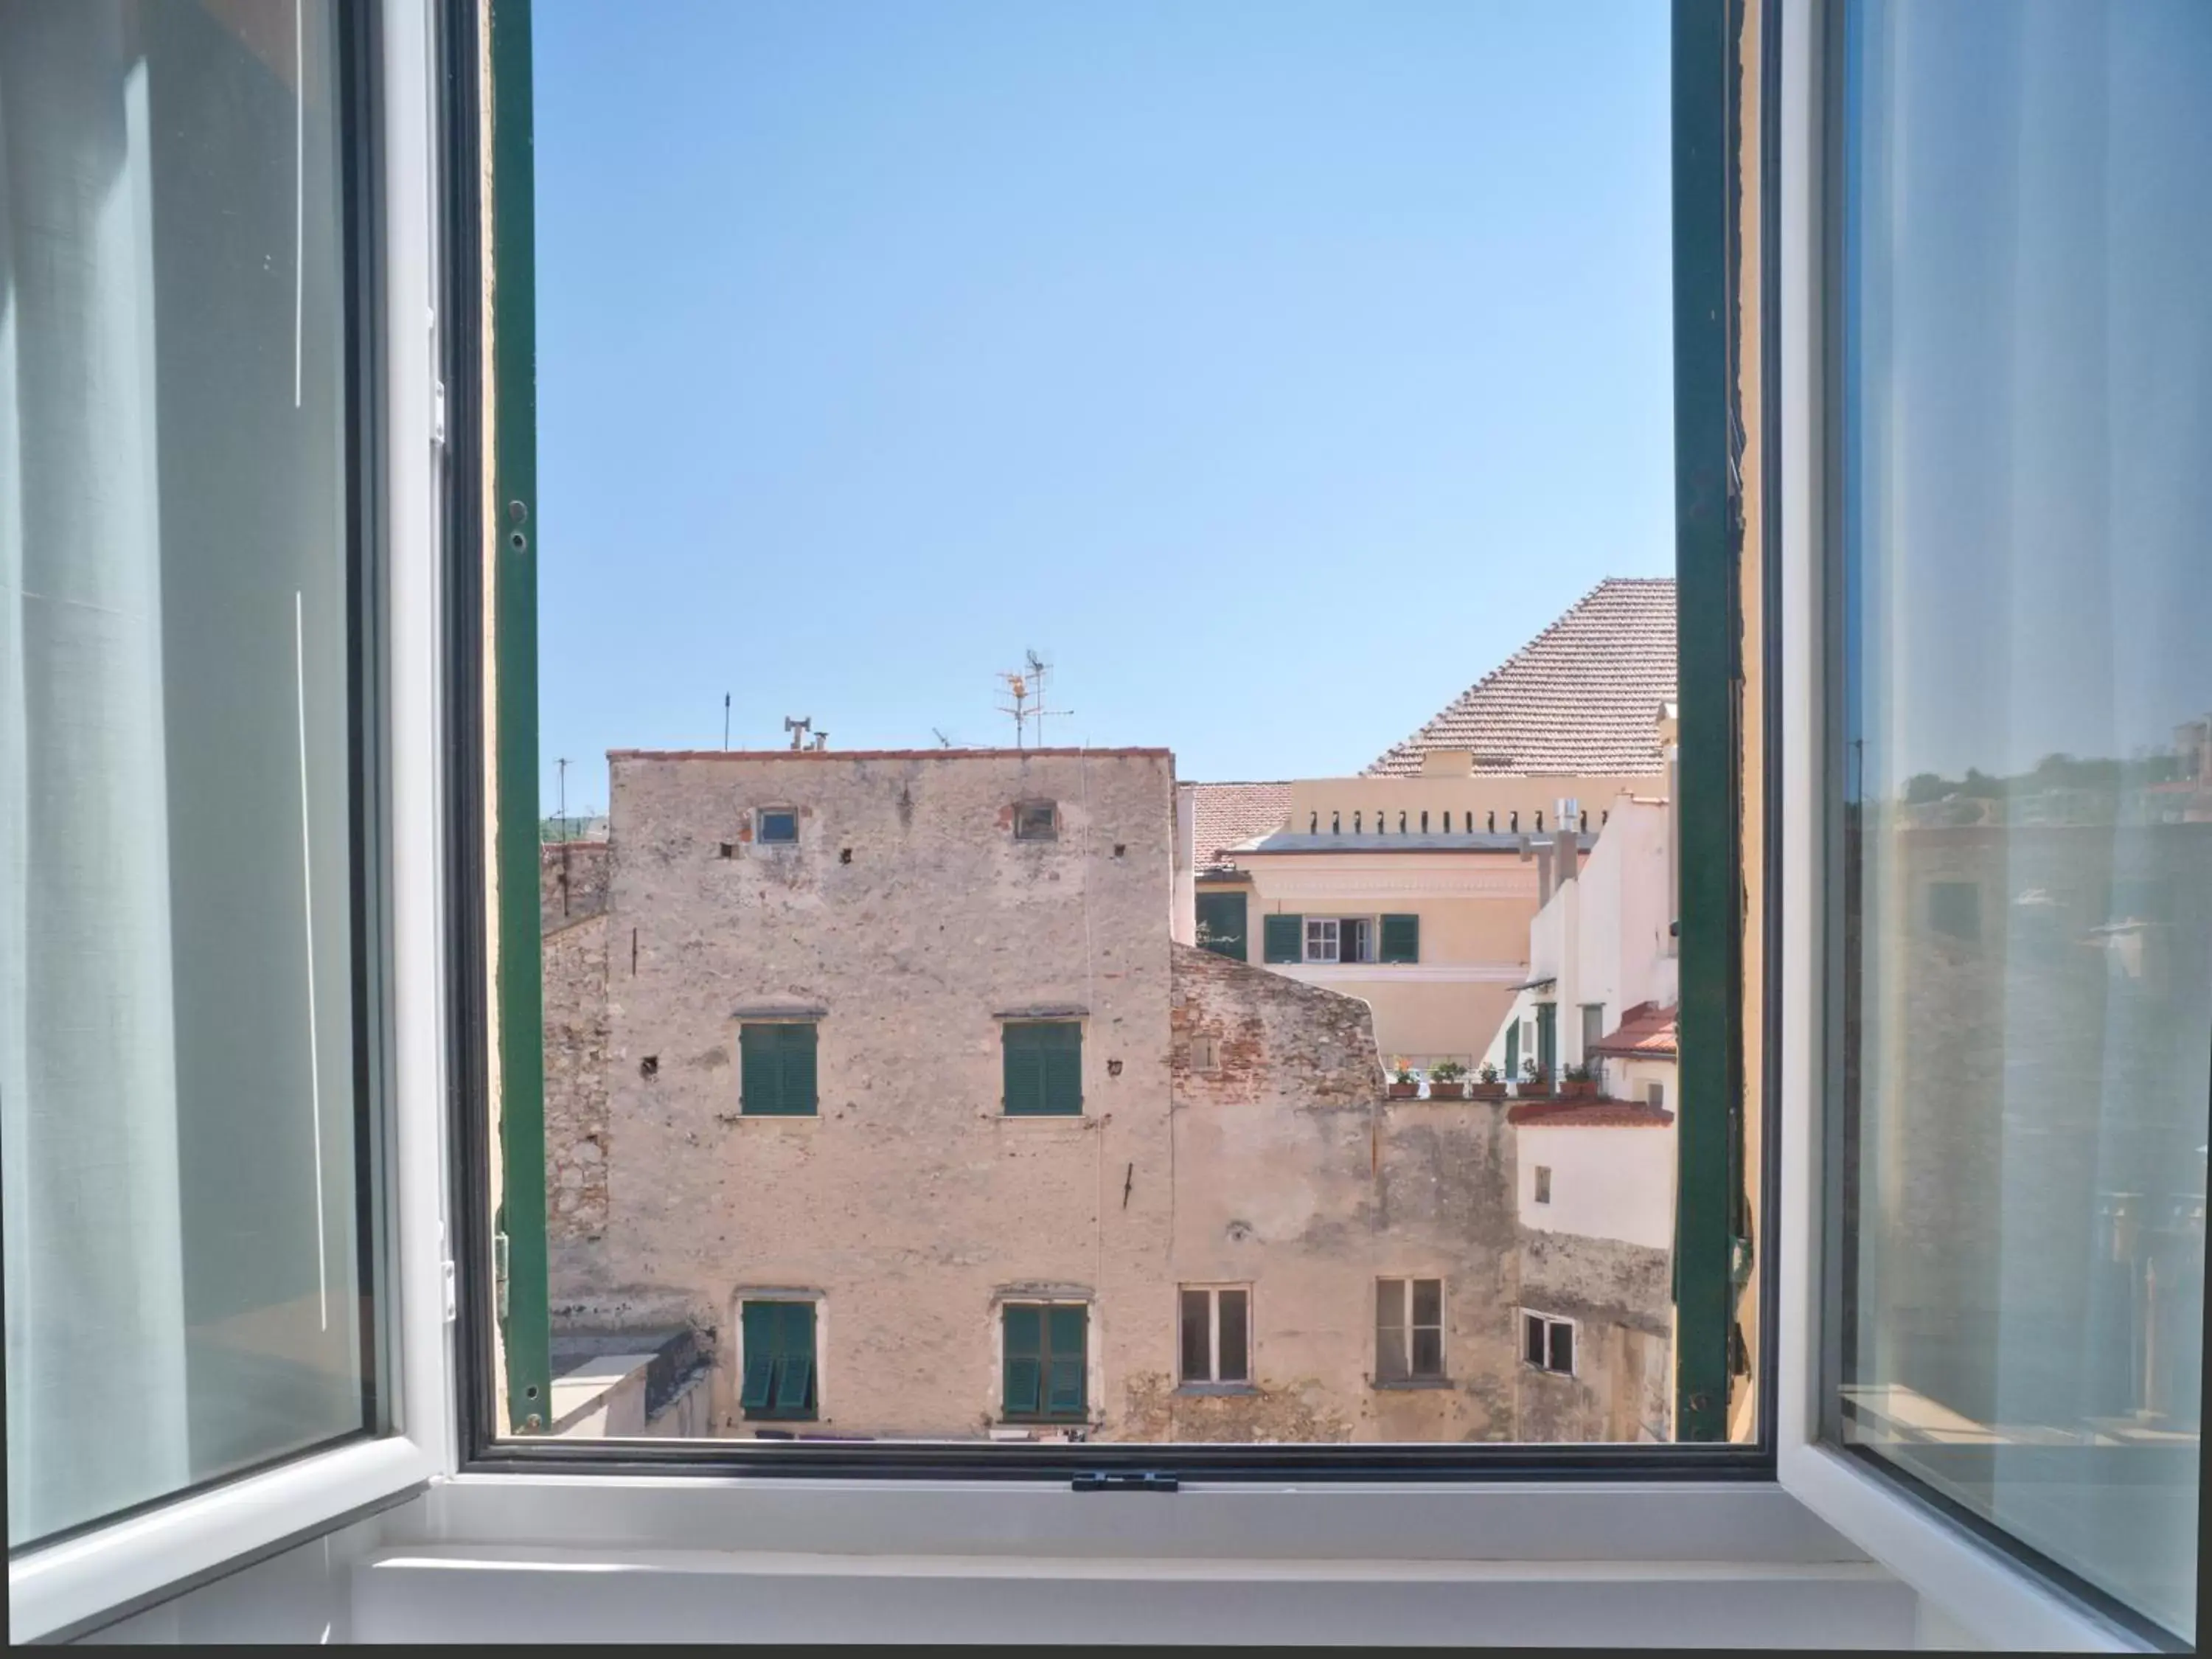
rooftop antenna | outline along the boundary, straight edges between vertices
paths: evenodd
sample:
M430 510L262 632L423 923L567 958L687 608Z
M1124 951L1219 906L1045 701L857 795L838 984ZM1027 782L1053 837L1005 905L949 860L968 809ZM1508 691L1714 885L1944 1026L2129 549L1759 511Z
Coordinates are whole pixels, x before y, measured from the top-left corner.
M1033 648L1027 651L1023 668L1002 672L1000 677L1012 702L1000 705L1000 711L1011 716L1015 721L1018 749L1024 747L1029 722L1035 721L1041 748L1042 744L1042 722L1047 714L1066 715L1074 711L1046 709L1044 688L1051 666Z
M783 720L784 730L792 734L790 747L793 751L801 750L805 746L805 739L811 727L811 717L787 717Z
M726 751L729 747L731 703L731 694L726 691L724 702L724 712L725 715L722 746Z
M933 733L940 748L950 749L955 746L953 740L939 728L932 727Z

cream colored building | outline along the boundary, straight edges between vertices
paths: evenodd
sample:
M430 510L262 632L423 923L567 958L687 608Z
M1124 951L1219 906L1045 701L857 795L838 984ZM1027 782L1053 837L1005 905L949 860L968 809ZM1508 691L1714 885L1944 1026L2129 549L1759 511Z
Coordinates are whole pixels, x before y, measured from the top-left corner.
M1601 584L1528 644L1358 776L1261 784L1184 785L1177 807L1177 938L1367 1001L1382 1054L1423 1068L1447 1057L1468 1064L1480 1056L1532 975L1530 924L1554 891L1562 811L1573 817L1578 852L1593 849L1619 802L1665 795L1668 758L1658 713L1674 694L1674 582L1667 579L1613 579Z

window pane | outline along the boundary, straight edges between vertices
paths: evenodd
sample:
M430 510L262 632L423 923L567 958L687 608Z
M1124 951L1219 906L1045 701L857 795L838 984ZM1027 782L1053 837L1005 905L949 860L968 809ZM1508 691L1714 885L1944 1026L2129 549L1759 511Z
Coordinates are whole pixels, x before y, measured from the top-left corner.
M1385 1328L1377 1330L1377 1381L1401 1382L1407 1380L1410 1375L1406 1332L1403 1328Z
M1571 1375L1574 1368L1574 1328L1570 1323L1562 1322L1551 1324L1548 1332L1548 1367L1554 1371Z
M1201 1382L1211 1381L1210 1293L1202 1290L1183 1290L1181 1294L1180 1340L1182 1378L1186 1381Z
M1433 1326L1440 1324L1442 1317L1441 1281L1431 1279L1413 1280L1412 1289L1413 1322L1417 1326Z
M343 155L337 8L278 0L220 6L82 3L0 5L0 1117L4 1117L9 1532L11 1547L367 1428L375 1357L368 1170L357 1164L374 1046L357 1030L356 839L356 573L350 564Z
M2212 313L2211 27L2194 0L1992 7L1874 0L1851 11L1841 161L1846 231L1840 495L1846 592L1842 805L1845 1047L1837 1198L1846 1231L1831 1434L1910 1475L2186 1638L2195 1632L2207 1104L2212 1061L2212 566L2203 533L2212 517Z
M1523 1333L1523 1358L1528 1364L1541 1366L1546 1363L1547 1351L1546 1322L1535 1316L1524 1314L1522 1321Z
M1414 1376L1425 1378L1441 1377L1444 1371L1441 1329L1418 1326L1412 1334L1412 1370Z
M1240 1382L1249 1381L1248 1293L1238 1289L1218 1291L1218 1382Z

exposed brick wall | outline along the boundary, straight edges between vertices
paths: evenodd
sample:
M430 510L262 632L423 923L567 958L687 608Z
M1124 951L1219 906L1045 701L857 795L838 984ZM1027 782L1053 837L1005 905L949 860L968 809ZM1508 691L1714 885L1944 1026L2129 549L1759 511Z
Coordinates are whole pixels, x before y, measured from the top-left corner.
M1255 1103L1271 1099L1311 1104L1365 1103L1380 1097L1385 1081L1374 1037L1370 1009L1365 1002L1190 945L1171 945L1171 1084L1177 1103ZM1210 1041L1214 1065L1208 1070L1195 1065Z

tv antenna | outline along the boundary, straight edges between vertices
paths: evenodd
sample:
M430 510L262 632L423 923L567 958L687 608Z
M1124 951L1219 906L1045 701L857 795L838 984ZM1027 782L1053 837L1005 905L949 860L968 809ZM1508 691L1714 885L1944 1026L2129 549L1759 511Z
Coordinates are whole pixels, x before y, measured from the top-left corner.
M1046 705L1046 687L1052 668L1033 648L1026 651L1023 668L1002 672L1000 677L1010 701L1000 705L1000 711L1011 716L1015 721L1018 750L1025 746L1025 737L1030 722L1035 722L1040 747L1043 747L1042 724L1047 715L1070 715L1073 711L1048 709Z
M811 717L787 717L783 720L784 729L792 735L790 747L794 752L807 747L805 739L811 730Z

